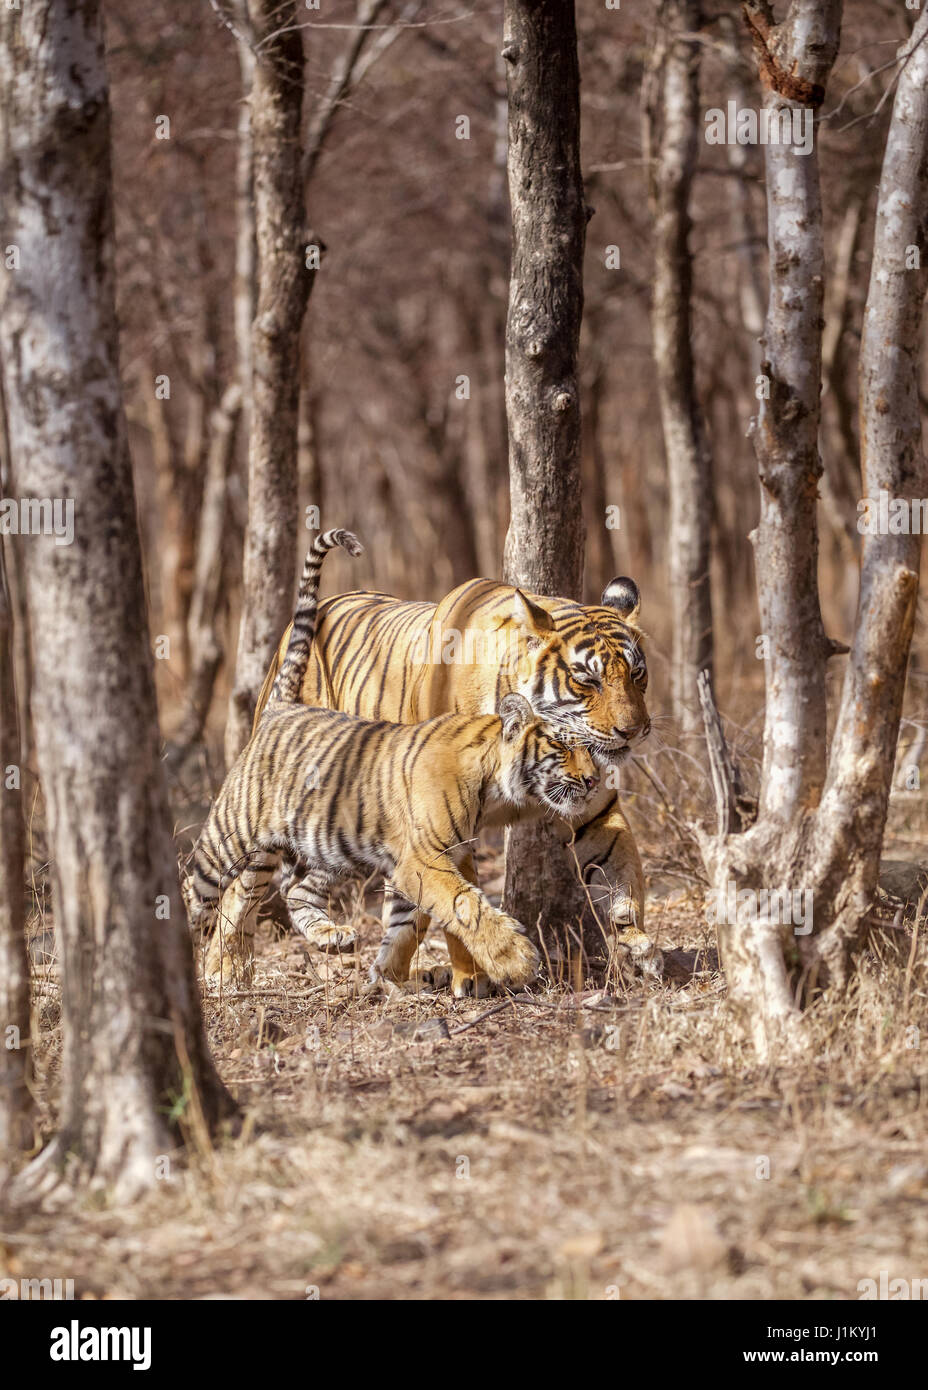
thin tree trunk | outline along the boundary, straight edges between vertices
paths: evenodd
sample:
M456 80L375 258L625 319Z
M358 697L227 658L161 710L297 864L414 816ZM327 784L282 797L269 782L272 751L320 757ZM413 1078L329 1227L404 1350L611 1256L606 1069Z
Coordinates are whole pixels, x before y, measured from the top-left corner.
M652 161L651 190L655 248L652 328L670 498L669 539L669 585L673 616L671 678L673 710L683 735L702 731L697 679L702 670L713 671L713 636L710 569L712 507L710 462L701 411L697 400L692 345L692 258L689 246L691 191L697 156L697 124L699 120L699 31L702 21L701 0L662 0L658 15L659 33L652 84L653 100L647 103L646 117Z
M742 323L751 342L752 364L756 372L757 342L763 330L765 315L763 256L759 245L751 201L750 186L750 147L736 142L727 146L728 164L734 175L729 181L739 272L738 297ZM728 65L727 82L738 110L751 107L745 80L746 67L737 42L737 17L728 15L720 20L726 60Z
M0 339L15 495L73 503L73 541L61 545L49 534L22 537L27 600L35 639L35 718L39 766L53 851L53 903L62 956L64 1051L58 1137L16 1181L16 1196L34 1195L67 1182L106 1184L119 1201L155 1184L167 1154L189 1126L201 1135L233 1106L213 1069L200 1016L189 935L178 886L169 808L159 759L157 718L132 477L120 389L114 283L109 109L100 8L96 1L46 0L14 13L0 11L0 89L3 123L0 169L4 191L4 242L21 246L21 270L0 280Z
M190 511L189 478L180 461L178 448L173 436L169 414L171 403L154 395L155 368L152 363L143 375L147 419L156 484L157 512L160 521L157 548L159 610L164 633L169 639L172 668L181 684L187 680L189 653L187 647L186 617L189 595L184 579L187 521Z
M24 931L24 835L21 756L14 678L12 612L6 578L4 541L0 541L0 1182L11 1152L31 1147L33 1140L33 1105L31 1091L31 1055L29 977Z
M243 393L237 381L226 389L219 405L211 415L211 432L200 515L196 561L187 628L191 667L186 689L184 714L169 751L169 764L176 767L190 749L201 737L209 714L216 677L222 661L222 648L218 627L223 594L224 525L227 513L228 488Z
M860 492L859 451L853 423L854 412L848 388L848 373L843 341L849 318L850 288L854 255L857 248L863 208L862 198L854 197L846 208L831 257L832 271L825 290L825 325L822 342L822 451L824 467L821 483L823 510L831 532L834 572L844 577L834 596L846 611L844 621L849 628L853 619L858 568L858 543L856 503Z
M511 517L505 544L504 571L507 581L540 594L580 599L583 566L578 351L583 302L582 264L588 213L581 176L579 73L573 0L505 0L503 57L506 63L509 107L509 186L512 220L512 257L506 339L506 401L509 438ZM561 921L579 917L579 893L567 859L543 826L514 827L507 837L506 908L530 927L556 913Z
M818 592L817 497L822 468L818 450L820 407L822 314L825 266L817 148L798 158L790 145L779 142L765 145L770 287L761 372L769 381L769 398L760 401L754 438L761 488L760 520L753 538L762 634L767 641L764 752L761 797L761 814L787 821L819 801L825 774L825 662L829 652L822 621ZM839 44L841 0L793 0L784 22L775 27L769 4L745 4L764 92L764 105L771 113L799 108L808 112L820 105Z
M292 612L298 533L296 470L300 331L315 272L307 262L308 243L301 172L302 155L303 53L294 0L249 0L248 13L258 52L251 93L251 125L254 153L255 218L258 250L258 299L252 334L252 415L250 428L248 520L244 554L242 611L234 681L226 733L226 761L231 764L249 737L256 700L268 666Z
M313 396L309 375L309 350L308 335L304 324L298 427L298 485L301 525L305 534L308 519L307 507L316 506L322 522L324 502L324 482L317 424L317 404Z
M254 204L254 156L251 109L252 88L254 79L255 55L247 43L239 42L237 46L243 95L239 108L236 139L235 210L234 334L240 387L242 394L242 416L246 431L250 432L252 397L252 326L255 314L257 257ZM234 0L236 18L243 25L247 24L247 0Z

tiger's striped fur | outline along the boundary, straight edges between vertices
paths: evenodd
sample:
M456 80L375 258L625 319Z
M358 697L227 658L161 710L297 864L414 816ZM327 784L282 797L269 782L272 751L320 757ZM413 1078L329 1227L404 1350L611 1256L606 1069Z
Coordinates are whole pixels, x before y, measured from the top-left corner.
M316 629L319 579L325 555L333 548L340 546L355 558L363 554L363 547L352 533L342 529L334 529L319 535L307 553L299 585L296 610L290 629L285 655L275 679L267 701L298 702Z
M662 959L643 931L643 878L637 848L619 801L615 771L651 728L645 701L648 676L638 619L640 596L633 580L620 578L607 585L600 605L585 606L568 600L538 596L492 580L477 579L454 590L437 604L401 601L381 593L356 592L333 597L320 606L318 630L299 695L303 702L365 717L413 724L451 711L473 715L491 714L506 693L520 692L555 734L586 743L605 777L578 819L554 825L565 844L575 832L574 848L596 910L611 923L615 939L657 972ZM314 929L318 904L316 892L293 865L285 891L292 922L323 949L353 944L354 935L348 927ZM388 891L385 900L385 926L396 947L393 966L400 974L416 950L415 912ZM259 717L287 647L286 633L258 700ZM454 955L455 993L469 986L466 952ZM468 660L467 639L472 635L498 644L473 642L473 656ZM535 806L525 805L518 819L538 814Z
M265 709L251 740L225 779L196 845L185 892L194 925L215 913L221 899L233 943L222 930L215 935L208 959L209 973L225 973L237 958L248 960L256 910L281 859L301 865L317 920L323 919L329 882L344 875L384 874L407 904L437 919L491 980L519 985L534 975L538 956L519 923L496 909L460 871L479 823L508 824L528 801L569 818L580 812L600 777L589 751L555 738L521 695L511 693L501 700L498 714L478 716L448 714L415 726L363 720L344 713L294 704L312 645L319 573L324 553L337 543L357 555L361 548L350 532L334 531L319 537L307 557L291 639ZM391 974L389 943L378 959L378 973Z

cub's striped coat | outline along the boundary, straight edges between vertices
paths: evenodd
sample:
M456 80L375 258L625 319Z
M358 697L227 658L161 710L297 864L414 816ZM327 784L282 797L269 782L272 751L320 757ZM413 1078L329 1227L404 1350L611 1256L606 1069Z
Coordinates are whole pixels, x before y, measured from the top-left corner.
M229 974L244 957L247 972L255 912L280 861L299 862L315 911L309 925L325 924L329 881L343 875L385 874L405 901L437 920L491 980L514 985L525 984L536 972L538 957L519 923L496 909L460 871L479 823L508 823L528 801L568 817L578 813L600 782L591 753L555 738L518 693L503 697L498 714L476 716L448 714L415 726L364 720L333 710L308 708L296 702L313 639L319 574L324 554L336 544L360 554L360 545L350 532L335 530L319 536L306 559L291 638L265 710L251 740L227 776L196 845L185 892L194 923L214 915L223 897L222 919L208 955L208 972ZM403 979L386 939L374 972Z

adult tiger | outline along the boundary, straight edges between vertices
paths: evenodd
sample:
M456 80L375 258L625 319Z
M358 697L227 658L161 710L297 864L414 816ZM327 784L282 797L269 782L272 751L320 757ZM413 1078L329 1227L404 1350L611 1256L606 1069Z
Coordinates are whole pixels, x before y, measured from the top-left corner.
M444 713L492 714L506 693L521 693L560 736L588 745L597 763L608 775L651 730L645 702L647 668L637 621L641 599L634 580L614 578L596 606L534 595L494 580L476 579L458 587L438 603L402 601L379 592L354 592L333 597L319 606L317 634L299 696L304 704L339 710L366 718L414 724ZM616 939L656 967L660 961L643 931L643 879L639 855L611 777L607 775L575 832L574 849L593 901L612 925ZM318 896L297 871L282 887L292 921L321 949L351 949L356 939L350 927L318 923ZM396 952L410 960L422 933L414 906L387 891L383 921ZM453 994L485 993L485 984L463 946L450 944ZM288 627L258 697L256 723L268 699L289 640ZM566 823L554 825L565 844L573 833ZM472 855L461 868L476 883Z

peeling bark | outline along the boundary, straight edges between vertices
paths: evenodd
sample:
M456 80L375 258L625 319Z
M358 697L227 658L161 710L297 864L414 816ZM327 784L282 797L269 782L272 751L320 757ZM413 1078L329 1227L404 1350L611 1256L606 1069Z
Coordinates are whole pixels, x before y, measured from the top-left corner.
M825 774L825 663L828 653L818 597L817 499L822 469L818 451L820 404L822 314L824 299L824 250L817 148L800 157L788 143L768 143L765 148L769 260L769 298L760 371L769 383L769 399L760 399L754 438L761 489L760 519L753 539L762 633L768 644L761 814L786 821L819 801ZM819 105L838 50L842 0L793 0L784 22L776 27L768 22L769 6L748 4L743 7L755 43L766 108L772 112Z
M132 477L120 388L114 284L109 107L100 6L51 0L0 14L0 170L4 243L21 246L21 269L0 278L0 355L7 406L13 495L74 501L73 542L59 546L51 535L23 535L20 545L35 652L34 714L40 774L53 853L53 906L61 953L64 1051L58 1137L9 1189L14 1201L73 1184L103 1184L121 1201L156 1183L159 1161L178 1144L178 1131L201 1136L234 1106L213 1070L200 1015L189 935L180 897L166 790L159 760L157 716Z

